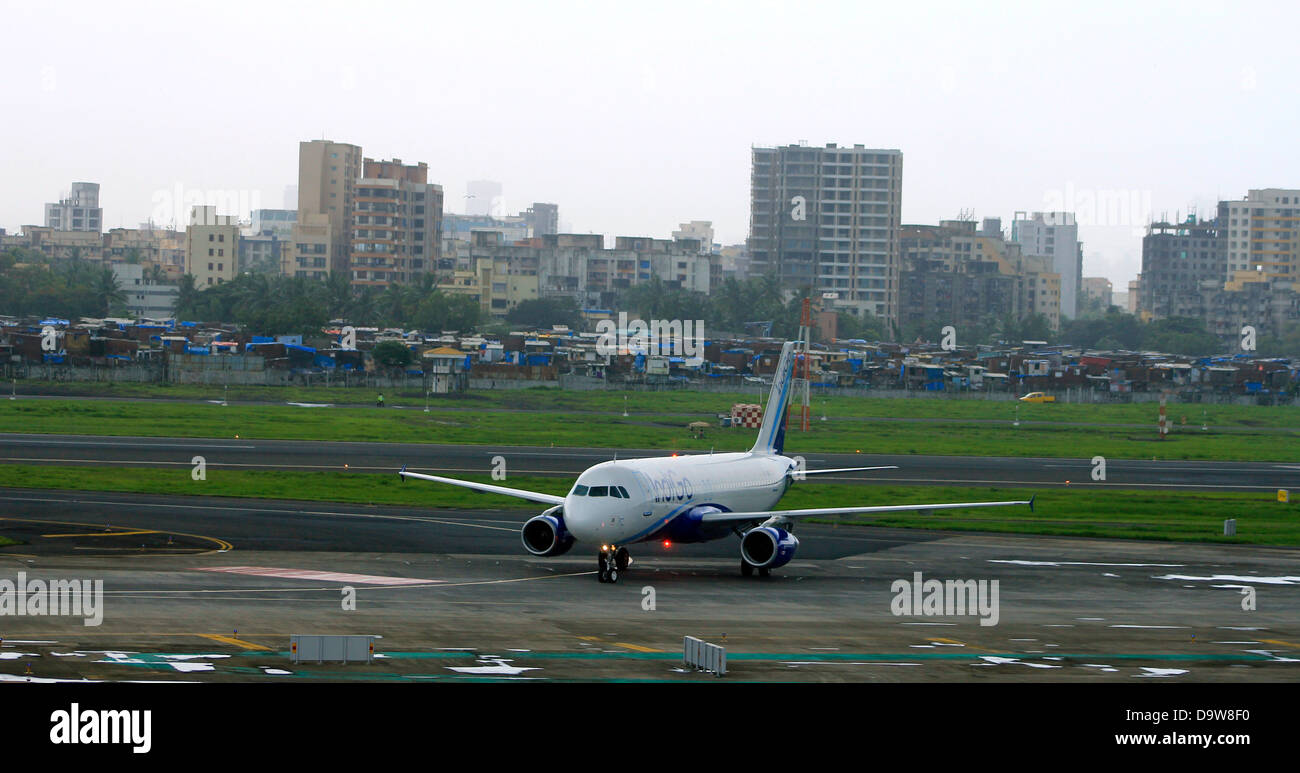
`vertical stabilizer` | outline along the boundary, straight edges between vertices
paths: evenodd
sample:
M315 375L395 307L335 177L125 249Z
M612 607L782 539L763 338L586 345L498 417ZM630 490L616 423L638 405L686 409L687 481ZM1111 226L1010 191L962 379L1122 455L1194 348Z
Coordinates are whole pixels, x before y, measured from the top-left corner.
M769 455L783 453L785 416L792 387L796 342L790 341L783 344L782 353L772 380L771 390L764 411L763 420L756 443L750 453Z

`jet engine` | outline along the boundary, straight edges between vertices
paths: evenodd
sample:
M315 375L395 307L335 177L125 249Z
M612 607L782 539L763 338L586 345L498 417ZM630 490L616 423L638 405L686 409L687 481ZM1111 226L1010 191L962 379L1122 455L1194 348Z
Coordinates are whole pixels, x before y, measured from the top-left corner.
M758 569L770 569L785 566L793 557L799 544L797 538L786 530L772 526L759 526L745 533L741 542L741 552L743 560Z
M565 554L574 544L574 537L565 529L562 506L556 506L527 521L522 528L521 535L523 545L530 553L540 556L555 556Z

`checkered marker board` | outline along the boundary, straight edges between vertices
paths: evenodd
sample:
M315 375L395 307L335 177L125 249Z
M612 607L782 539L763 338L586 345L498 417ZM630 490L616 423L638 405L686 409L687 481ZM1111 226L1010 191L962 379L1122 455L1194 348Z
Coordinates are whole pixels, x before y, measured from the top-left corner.
M731 413L733 426L743 427L758 428L761 426L763 409L760 405L754 404L732 404Z

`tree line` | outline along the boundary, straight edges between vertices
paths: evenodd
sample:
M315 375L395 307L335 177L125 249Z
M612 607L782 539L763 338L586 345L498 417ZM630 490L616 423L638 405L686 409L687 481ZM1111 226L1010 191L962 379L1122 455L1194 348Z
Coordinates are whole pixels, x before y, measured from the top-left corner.
M16 247L0 252L0 313L16 316L36 315L65 318L120 316L126 314L126 295L118 284L111 269L76 257L65 260L53 261L39 251Z
M465 331L477 328L482 318L477 296L446 293L436 288L434 275L424 275L412 283L390 285L381 289L366 286L355 292L346 275L334 273L324 281L302 277L249 273L215 286L199 289L189 274L181 278L175 312L178 319L231 322L266 335L301 333L320 329L336 318L357 326L391 327L429 331L452 330Z

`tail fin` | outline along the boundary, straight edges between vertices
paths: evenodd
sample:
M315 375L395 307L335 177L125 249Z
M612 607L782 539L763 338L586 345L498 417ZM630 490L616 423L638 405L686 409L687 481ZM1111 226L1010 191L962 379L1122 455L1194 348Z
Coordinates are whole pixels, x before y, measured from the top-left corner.
M782 353L772 380L771 390L764 411L763 420L756 442L750 453L765 455L781 454L783 450L786 413L792 386L796 342L790 341L783 345Z

